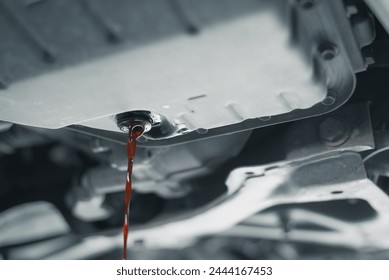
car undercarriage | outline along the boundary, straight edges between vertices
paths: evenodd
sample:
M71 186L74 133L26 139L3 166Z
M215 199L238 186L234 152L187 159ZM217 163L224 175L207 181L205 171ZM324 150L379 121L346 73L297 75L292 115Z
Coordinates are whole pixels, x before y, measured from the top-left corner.
M125 184L128 168L126 149L130 124L135 121L142 124L144 132L138 139L132 170L132 196L129 210L128 259L389 259L389 99L387 95L389 70L389 4L384 0L214 0L111 0L0 0L0 193L0 259L120 259L123 242L122 232Z

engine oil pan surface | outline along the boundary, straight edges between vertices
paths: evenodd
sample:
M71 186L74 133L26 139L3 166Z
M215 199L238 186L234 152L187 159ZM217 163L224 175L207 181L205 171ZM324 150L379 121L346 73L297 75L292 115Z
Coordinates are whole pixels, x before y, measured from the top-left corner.
M325 33L331 26L323 25L319 16L309 30L302 35L312 39L308 45L298 41L293 37L300 25L307 24L306 13L318 14L323 7L308 11L300 11L298 7L286 5L286 1L239 1L239 6L248 6L246 10L224 21L202 26L197 35L177 34L134 48L126 41L113 53L103 55L98 58L18 80L0 93L0 120L26 125L54 129L76 124L96 129L120 132L114 121L115 114L135 110L146 110L163 116L176 126L185 129L165 138L183 137L202 137L235 132L325 113L338 107L348 99L354 89L354 74L340 37L335 35L321 43L313 40L314 34ZM189 11L201 22L204 11L190 7ZM290 18L296 22L291 28L285 18ZM226 9L233 4L228 1L219 9ZM187 6L197 6L194 1L187 1ZM296 19L296 14L302 13L301 19Z

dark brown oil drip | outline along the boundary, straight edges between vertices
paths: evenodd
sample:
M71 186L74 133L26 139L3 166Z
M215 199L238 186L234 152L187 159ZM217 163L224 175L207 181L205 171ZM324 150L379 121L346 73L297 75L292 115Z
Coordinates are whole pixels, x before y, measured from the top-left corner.
M127 145L127 150L128 164L126 181L125 190L125 209L124 213L123 234L124 241L123 244L123 252L122 259L126 261L127 255L127 246L128 232L129 210L131 196L132 184L131 176L132 178L133 160L135 155L136 149L136 139L141 136L144 130L144 127L138 124L133 124L135 125L130 125L129 130L129 135Z

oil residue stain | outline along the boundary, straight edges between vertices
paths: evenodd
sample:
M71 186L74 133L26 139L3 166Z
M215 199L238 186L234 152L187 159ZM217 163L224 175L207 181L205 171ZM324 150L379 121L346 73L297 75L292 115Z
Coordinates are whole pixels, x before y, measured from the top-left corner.
M129 211L130 202L131 198L132 184L131 176L132 178L133 160L135 155L136 149L136 139L141 136L144 131L144 126L134 123L129 126L129 135L127 145L127 152L128 162L126 182L125 189L125 208L124 212L123 235L123 252L122 259L125 260L127 259L127 245L128 233Z

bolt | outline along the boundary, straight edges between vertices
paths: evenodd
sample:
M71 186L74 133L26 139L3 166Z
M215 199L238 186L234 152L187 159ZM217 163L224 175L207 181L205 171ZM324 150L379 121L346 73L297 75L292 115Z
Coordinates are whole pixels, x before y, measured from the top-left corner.
M264 116L257 118L262 121L269 121L271 118L271 116Z
M153 123L153 119L150 116L148 112L140 111L134 111L132 112L128 112L116 115L116 122L119 129L125 132L129 132L129 127L134 124L136 124L142 127L143 127L143 133L150 131L151 128Z
M334 97L330 96L326 96L322 101L321 103L324 105L329 106L329 105L333 105L335 101L336 101Z
M320 45L318 49L320 55L323 60L332 60L337 55L339 51L338 47L334 44L330 43L325 43L321 45Z
M351 131L349 124L344 120L339 118L333 117L328 117L322 121L319 125L319 136L321 141L328 146L336 147L341 145L345 143L349 139Z
M196 129L196 132L200 134L206 134L208 131L208 129L203 128L200 128Z

